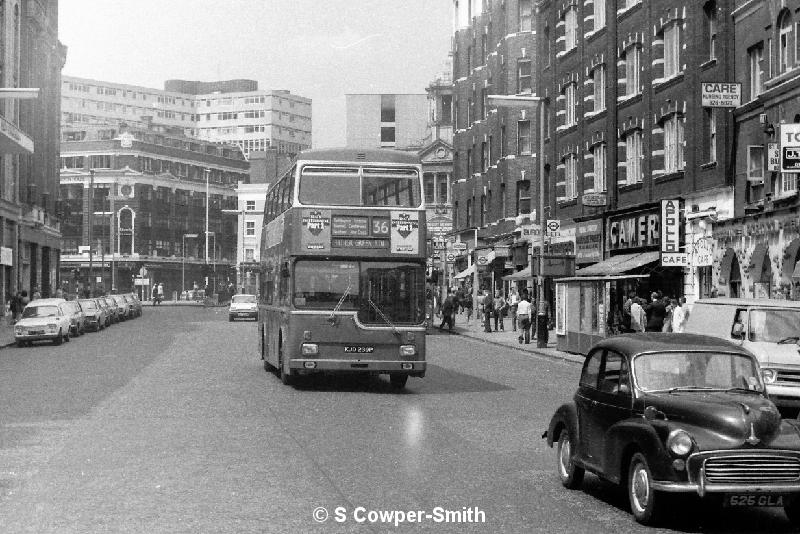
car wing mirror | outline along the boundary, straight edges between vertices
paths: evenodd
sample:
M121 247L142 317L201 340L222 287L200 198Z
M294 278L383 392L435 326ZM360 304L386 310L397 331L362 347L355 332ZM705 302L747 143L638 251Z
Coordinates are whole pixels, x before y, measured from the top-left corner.
M733 325L732 334L732 336L743 340L744 339L745 331L744 326L742 323L738 322Z
M666 420L666 416L664 413L653 406L647 406L644 411L644 418L649 421L658 420L658 419L662 420Z

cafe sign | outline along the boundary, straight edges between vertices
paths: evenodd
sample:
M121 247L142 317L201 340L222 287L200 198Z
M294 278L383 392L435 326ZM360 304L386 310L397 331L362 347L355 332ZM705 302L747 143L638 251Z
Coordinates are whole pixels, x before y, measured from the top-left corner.
M661 236L660 240L661 250L661 266L684 267L689 267L689 255L685 250L681 252L680 239L680 226L681 222L680 211L680 201L676 199L665 199L661 201Z
M609 219L608 238L609 251L623 250L637 248L658 246L660 242L660 212L638 212Z

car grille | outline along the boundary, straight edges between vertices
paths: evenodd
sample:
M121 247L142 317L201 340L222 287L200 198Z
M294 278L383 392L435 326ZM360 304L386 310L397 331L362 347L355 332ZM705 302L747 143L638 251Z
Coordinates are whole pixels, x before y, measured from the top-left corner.
M793 386L800 386L800 370L797 371L793 370L778 369L777 374L776 383L779 384Z
M800 460L796 458L773 455L741 455L710 458L705 462L705 477L707 482L713 484L729 484L734 483L749 484L793 482L800 479Z

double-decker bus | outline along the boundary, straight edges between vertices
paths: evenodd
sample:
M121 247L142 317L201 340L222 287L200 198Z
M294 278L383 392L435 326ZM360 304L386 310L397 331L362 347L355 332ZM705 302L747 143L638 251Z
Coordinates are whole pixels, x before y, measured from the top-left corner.
M343 372L388 374L393 387L404 388L408 378L425 376L425 315L426 231L419 156L393 150L319 149L300 152L292 167L267 192L261 241L259 313L260 352L266 369L276 370L284 384L290 384L298 375Z

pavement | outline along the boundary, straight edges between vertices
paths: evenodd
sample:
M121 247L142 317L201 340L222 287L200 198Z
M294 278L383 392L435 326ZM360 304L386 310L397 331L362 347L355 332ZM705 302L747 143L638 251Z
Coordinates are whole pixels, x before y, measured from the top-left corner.
M519 343L518 338L519 333L512 330L510 318L503 319L505 330L495 331L488 333L484 331L483 322L478 320L473 316L472 321L468 321L465 313L456 314L452 334L471 338L485 343L489 345L501 346L523 352L579 364L583 364L584 356L556 350L556 337L554 331L549 331L549 341L546 347L538 347L536 339L532 338L530 344ZM10 323L9 317L0 317L0 348L14 344L14 336L13 327ZM203 301L163 301L161 306L203 306ZM438 328L440 319L436 318L433 328ZM144 301L142 306L153 306L152 302ZM495 328L492 320L491 328Z
M549 331L547 347L538 347L536 338L532 337L530 344L519 343L519 331L512 330L512 322L510 318L504 318L504 330L494 331L494 320L491 321L492 333L485 332L483 322L474 317L469 321L464 313L456 314L452 334L463 336L478 340L490 345L501 346L507 348L560 360L568 361L582 365L585 359L583 355L564 352L556 349L556 336L553 330ZM436 318L432 329L437 329L442 319Z

